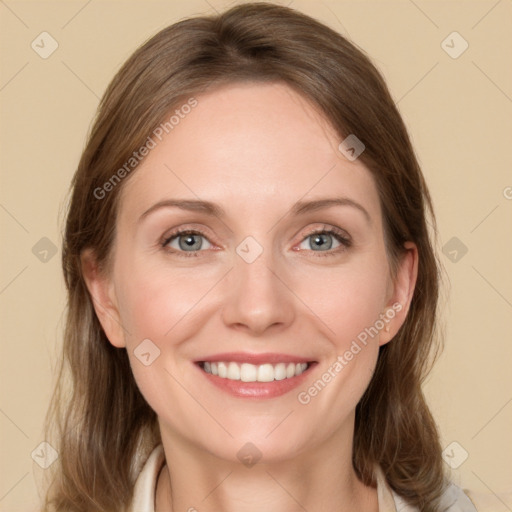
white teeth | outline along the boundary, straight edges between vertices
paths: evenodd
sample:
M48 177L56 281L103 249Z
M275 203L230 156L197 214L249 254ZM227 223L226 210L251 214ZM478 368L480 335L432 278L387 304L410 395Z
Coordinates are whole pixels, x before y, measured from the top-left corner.
M228 371L226 364L223 362L219 362L218 364L217 362L218 376L226 379Z
M253 365L254 364L243 363L240 368L240 380L244 382L254 382L257 380L258 370L257 366ZM230 364L236 365L236 363L232 363Z
M286 365L283 363L278 363L274 368L274 376L275 380L282 380L286 378Z
M270 364L263 364L258 367L257 381L262 382L272 382L274 379L274 369L272 365Z
M271 382L275 380L282 380L302 374L308 367L308 363L278 363L274 365L268 363L260 365L255 365L248 363L239 364L235 362L204 362L202 367L206 373L210 373L217 376L231 380L240 380L243 382Z
M225 376L231 380L240 380L240 368L237 363L231 362L230 361L227 371L227 375Z
M296 364L295 373L297 375L299 375L305 371L307 367L307 364L305 363L298 363Z

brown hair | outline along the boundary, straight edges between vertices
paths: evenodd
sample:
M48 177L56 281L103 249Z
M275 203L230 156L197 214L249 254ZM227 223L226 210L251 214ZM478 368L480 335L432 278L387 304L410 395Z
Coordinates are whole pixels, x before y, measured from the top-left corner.
M99 200L95 194L132 155L178 104L221 83L240 81L281 81L294 88L320 109L342 139L353 133L367 146L360 158L373 174L380 195L390 265L394 269L407 241L415 242L419 253L419 267L416 287L406 321L392 341L381 348L374 377L356 409L353 466L363 483L374 485L374 464L380 464L392 489L422 511L434 511L445 484L438 433L420 387L437 349L435 330L439 280L438 264L428 233L427 216L435 223L430 197L406 129L381 75L363 52L330 28L299 12L273 4L255 3L237 6L219 15L186 19L159 32L132 55L112 80L101 102L96 119L74 177L63 245L63 268L68 294L68 309L61 366L55 391L47 419L47 436L55 426L59 456L52 485L47 492L44 510L67 511L124 511L131 500L136 472L129 469L138 452L146 456L160 440L156 415L143 398L135 382L125 350L114 348L108 341L97 318L81 270L81 255L85 248L92 248L100 265L107 268L115 232L119 194L129 175ZM71 381L65 379L69 369Z

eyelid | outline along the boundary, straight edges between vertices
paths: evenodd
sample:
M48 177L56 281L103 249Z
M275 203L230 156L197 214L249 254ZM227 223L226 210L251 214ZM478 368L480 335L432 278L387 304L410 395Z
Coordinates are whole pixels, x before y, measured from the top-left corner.
M337 227L328 224L324 224L320 227L316 227L309 229L306 233L301 235L303 237L302 241L309 236L314 235L312 234L322 233L326 232L330 234L337 234L341 238L348 242L352 242L352 238L347 231Z
M207 234L205 229L201 227L197 227L196 228L194 224L190 224L183 227L174 228L167 231L163 235L160 240L161 245L165 245L169 243L172 239L180 235L189 233L198 235L202 236L208 240L212 245L220 245L214 243L211 239L212 237L209 233Z

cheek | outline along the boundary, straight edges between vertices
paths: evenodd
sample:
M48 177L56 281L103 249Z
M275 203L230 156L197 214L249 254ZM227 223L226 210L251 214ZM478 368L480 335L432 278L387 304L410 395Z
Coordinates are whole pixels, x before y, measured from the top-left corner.
M297 275L293 282L293 288L306 305L328 328L326 332L330 340L337 350L345 350L348 344L361 333L374 326L380 314L384 312L387 298L388 286L388 270L385 259L373 258L360 258L354 264L328 269L319 269L306 272L301 276Z
M186 380L190 362L180 349L200 331L201 322L197 321L199 316L203 317L209 309L208 294L218 279L218 275L211 270L199 271L189 268L172 268L170 264L148 265L134 261L118 267L118 285L116 291L121 318L126 330L126 346L135 380L142 394L157 413L163 415L182 409L194 408L178 383ZM140 358L140 353L150 353L150 364L146 366ZM143 351L138 348L143 346L147 347ZM121 276L131 276L122 280Z
M325 427L335 430L344 415L354 410L370 381L374 371L379 352L379 334L385 326L379 316L384 313L388 288L388 269L386 263L376 258L345 267L341 267L335 270L309 273L309 287L300 284L304 280L296 280L297 295L307 298L305 302L318 318L317 325L321 323L329 328L322 331L327 338L323 344L325 357L319 368L314 381L309 382L300 391L296 399L309 411L314 411L326 419Z
M127 346L132 346L147 338L153 340L155 344L162 345L164 338L166 345L172 344L173 330L179 326L180 331L185 323L190 322L200 310L200 303L215 282L216 276L211 272L198 272L191 268L171 268L165 265L153 266L135 265L123 272L131 278L122 280L117 291L119 308L121 316L128 332Z

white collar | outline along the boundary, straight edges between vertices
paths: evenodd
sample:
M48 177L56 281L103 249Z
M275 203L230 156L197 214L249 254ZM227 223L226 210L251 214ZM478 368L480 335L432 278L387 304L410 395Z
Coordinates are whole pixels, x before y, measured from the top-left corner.
M155 512L155 495L158 476L165 462L165 454L161 443L150 454L136 480L130 512ZM381 468L377 466L376 473L379 512L418 512L418 509L409 505L389 487ZM442 503L446 508L446 512L477 512L475 507L461 489L451 483L443 497Z

